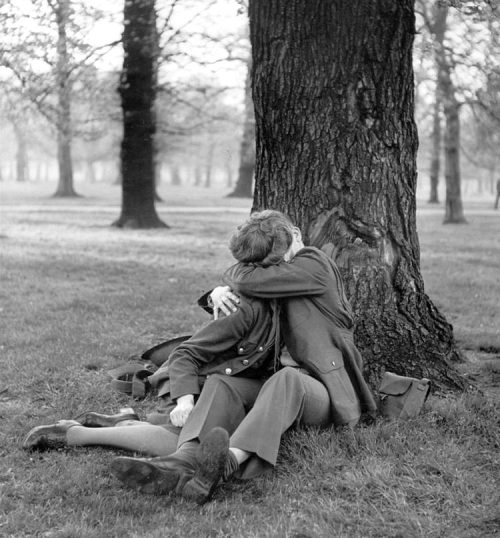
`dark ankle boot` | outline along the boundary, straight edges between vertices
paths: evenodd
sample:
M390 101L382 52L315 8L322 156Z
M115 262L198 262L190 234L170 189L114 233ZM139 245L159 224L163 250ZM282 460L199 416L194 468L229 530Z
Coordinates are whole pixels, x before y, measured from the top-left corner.
M218 427L211 430L201 442L196 455L196 470L193 476L185 485L181 491L181 495L185 498L196 502L202 504L209 500L219 481L223 476L227 461L229 457L229 436L227 431L222 428Z
M164 456L153 458L142 458L120 457L114 459L111 465L111 469L117 478L129 487L136 489L143 493L158 494L165 494L173 492L179 493L187 482L193 477L195 470L194 466L195 462L193 458L186 454L182 454L181 450L169 456Z

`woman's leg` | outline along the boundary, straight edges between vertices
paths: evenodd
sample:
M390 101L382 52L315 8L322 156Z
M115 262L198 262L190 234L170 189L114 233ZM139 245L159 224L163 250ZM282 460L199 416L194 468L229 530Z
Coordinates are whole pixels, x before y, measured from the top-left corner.
M330 407L330 401L327 390L321 382L310 376L300 372L296 369L287 367L274 374L263 386L252 408L230 438L230 448L240 464L250 456L256 455L258 459L249 462L249 467L243 473L243 477L255 476L264 470L275 465L282 434L291 427L298 424L317 425L325 425L331 422Z
M76 425L69 428L66 435L67 443L70 446L105 446L140 452L147 455L154 456L165 456L175 452L178 440L178 436L161 426L138 421L124 421L113 427L91 428Z

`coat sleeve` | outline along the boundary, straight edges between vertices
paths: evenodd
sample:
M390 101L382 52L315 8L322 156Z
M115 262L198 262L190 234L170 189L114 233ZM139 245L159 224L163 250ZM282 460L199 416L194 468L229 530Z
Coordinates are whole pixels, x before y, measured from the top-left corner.
M211 290L202 295L198 300L197 303L201 308L211 315L213 315L213 305L211 304L211 300L210 295L213 290L212 288Z
M169 358L168 369L170 381L170 395L173 400L185 394L199 394L200 390L198 374L203 366L225 355L229 354L250 331L254 323L254 312L250 303L242 301L237 311L229 316L224 316L212 321L198 331L188 340L179 345Z
M246 295L261 298L283 298L308 295L320 295L324 293L331 282L331 278L327 261L322 258L316 249L309 248L299 251L292 261L264 267L253 264L238 263L229 268L224 274L223 279L224 283L230 286L235 290Z

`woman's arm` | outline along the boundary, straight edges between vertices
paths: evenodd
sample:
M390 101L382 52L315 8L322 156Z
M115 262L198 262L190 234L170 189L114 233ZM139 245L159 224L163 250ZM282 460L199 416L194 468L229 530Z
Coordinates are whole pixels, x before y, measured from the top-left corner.
M331 281L331 275L328 268L328 264L317 249L305 248L298 253L291 261L265 267L252 264L245 264L239 263L229 268L223 276L223 282L236 291L251 296L263 298L282 298L307 295L320 295L324 293Z

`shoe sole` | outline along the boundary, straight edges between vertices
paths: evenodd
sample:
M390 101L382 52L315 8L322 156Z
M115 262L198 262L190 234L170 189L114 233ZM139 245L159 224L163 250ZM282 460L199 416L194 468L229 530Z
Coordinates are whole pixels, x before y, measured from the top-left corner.
M195 474L182 488L181 494L184 498L197 503L202 504L208 501L223 474L228 454L229 442L229 437L227 431L222 428L215 428L209 432L200 445L196 457L197 461Z
M111 465L111 469L118 479L129 487L136 489L143 493L152 494L165 494L175 490L180 476L177 471L170 469L161 469L152 463L147 461L138 460L133 458L119 457L114 460Z

